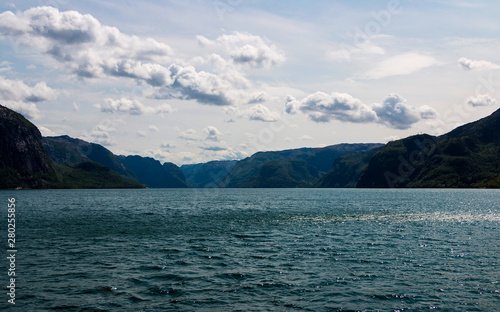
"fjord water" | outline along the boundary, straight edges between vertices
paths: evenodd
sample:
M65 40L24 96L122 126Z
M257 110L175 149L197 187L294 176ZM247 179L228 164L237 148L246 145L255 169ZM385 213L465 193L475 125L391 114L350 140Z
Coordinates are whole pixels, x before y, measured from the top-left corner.
M4 205L1 232L7 242L7 198L16 197L17 272L16 309L20 311L209 311L424 311L500 311L500 192L495 190L375 190L343 189L148 189L144 190L76 190L0 191ZM0 310L13 309L5 293L0 302ZM7 262L3 256L1 281L7 283Z

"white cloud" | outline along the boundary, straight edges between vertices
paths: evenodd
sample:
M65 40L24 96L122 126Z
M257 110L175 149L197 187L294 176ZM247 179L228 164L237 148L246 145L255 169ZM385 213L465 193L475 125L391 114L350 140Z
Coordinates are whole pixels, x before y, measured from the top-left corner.
M428 67L438 64L438 62L433 57L416 53L407 53L388 58L374 65L374 67L360 77L366 79L378 79L392 76L407 75Z
M359 47L355 46L341 45L338 49L332 50L327 52L326 56L327 60L341 63L345 62L349 62L353 60L363 60L375 56L385 55L386 54L385 50L381 47L374 44L367 44Z
M258 94L253 94L250 98L247 103L250 104L254 104L266 102L267 98L267 95L263 93L256 93Z
M146 132L142 131L143 130L139 130L136 132L136 136L139 137L146 137Z
M109 130L108 131L101 129L93 129L90 133L90 141L93 142L106 146L111 146L116 144L115 140L112 137ZM85 137L84 140L89 140L89 139Z
M197 37L198 42L206 46L215 44L224 48L226 52L230 55L231 60L235 64L246 66L252 68L269 68L273 66L281 64L285 61L285 57L284 52L277 47L268 40L259 36L244 32L233 32L232 34L219 36L215 41L211 41L204 37L200 36Z
M487 61L481 60L473 60L463 57L458 60L459 65L462 69L467 70L476 70L480 71L485 70L498 70L500 69L500 65Z
M38 128L40 131L43 137L56 136L57 134L53 131L46 127L42 126L38 126Z
M379 119L379 122L396 129L407 129L411 127L411 125L423 119L432 119L436 117L436 112L430 107L428 105L417 108L407 103L406 99L403 98L397 94L390 94L379 104L373 104L372 107Z
M476 97L470 97L466 100L467 104L473 106L473 107L484 106L491 106L496 105L496 100L492 98L487 94L483 95L480 95Z
M436 117L436 112L429 106L425 105L417 108L407 103L407 100L396 94L390 94L380 103L368 105L346 93L336 93L328 94L321 92L317 92L309 95L300 101L290 96L287 97L285 107L286 111L291 114L301 111L309 116L310 119L315 122L329 122L333 120L358 123L365 123L374 122L384 124L389 127L399 129L408 129L413 124L423 119L432 119Z
M11 63L7 61L3 61L1 62L0 63L0 72L6 72L11 70L12 69L11 64Z
M90 131L86 131L79 137L83 140L100 144L106 146L111 146L116 145L115 138L111 135L118 130L117 127L126 124L122 119L108 120L110 119L104 119L98 124L94 125Z
M299 110L301 103L295 99L295 97L288 95L285 100L285 110L288 114L292 114L292 115L296 114Z
M54 100L59 96L60 92L47 86L45 82L40 82L32 87L27 85L22 80L11 80L4 77L0 76L0 99L4 105L24 115L29 118L36 119L40 116L39 111L35 103Z
M277 121L281 118L280 117L279 113L271 111L270 109L265 106L261 104L257 104L246 110L240 114L244 117L248 118L249 120L253 120L267 122L272 122Z
M213 126L209 126L202 130L207 135L206 140L208 140L218 142L220 141L219 136L223 134L215 127Z
M33 103L51 100L54 100L58 97L59 93L58 91L47 86L45 82L38 82L35 86L31 87L27 85L21 80L9 80L4 77L0 76L0 98L3 100L8 100L28 102L33 102Z
M149 131L152 132L158 132L159 130L159 128L153 125L150 125L148 128Z
M208 151L219 152L219 151L223 151L227 150L227 147L220 145L213 144L211 145L206 145L200 146L200 149Z
M173 63L173 52L169 46L153 39L123 34L116 28L104 25L92 16L74 11L61 11L52 7L35 7L15 15L11 12L0 13L0 36L8 36L17 42L34 47L62 64L70 71L80 77L85 79L115 77L127 78L147 82L151 87L162 88L155 93L155 98L170 98L193 99L203 104L222 105L234 105L238 99L238 95L232 90L249 84L242 75L234 71L225 70L219 75L203 71L198 71L192 66L183 66ZM280 60L273 46L267 45L262 38L248 34L236 33L222 38L219 44L227 45L236 61L258 67L276 63ZM247 41L256 45L257 55L248 54L246 46L239 46Z
M305 113L307 113L312 120L318 122L327 122L331 120L336 120L354 122L368 122L376 120L376 115L370 107L364 104L359 100L346 93L336 93L328 94L321 92L317 92L308 96L300 102L300 110Z
M199 140L198 134L197 134L196 130L192 129L189 129L181 133L178 137L181 139L188 141L195 141Z
M313 140L313 138L307 135L303 135L298 138L300 140L309 141Z
M166 151L169 152L173 149L177 147L173 144L169 143L162 143L160 146L161 149Z
M168 104L164 104L154 107L147 106L143 104L139 101L135 99L124 98L116 99L106 98L103 104L96 104L96 107L100 109L101 112L114 113L116 112L127 113L131 115L156 114L160 114L173 112L175 110Z

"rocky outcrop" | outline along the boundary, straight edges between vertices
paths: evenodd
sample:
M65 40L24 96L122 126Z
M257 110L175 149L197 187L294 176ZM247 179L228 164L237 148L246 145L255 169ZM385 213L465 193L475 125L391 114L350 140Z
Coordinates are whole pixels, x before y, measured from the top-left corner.
M20 114L0 105L0 170L2 177L0 181L0 188L7 188L25 187L34 188L43 188L48 182L55 177L54 169L42 142L42 137L38 128Z

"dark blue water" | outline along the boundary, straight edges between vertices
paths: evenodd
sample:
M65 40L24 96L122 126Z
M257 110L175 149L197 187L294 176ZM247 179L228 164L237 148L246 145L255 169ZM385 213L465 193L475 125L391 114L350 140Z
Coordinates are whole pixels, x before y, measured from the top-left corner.
M492 190L446 190L258 189L150 190L78 190L0 191L2 217L0 227L5 247L7 242L7 198L15 197L17 201L16 306L7 304L8 296L0 294L0 309L16 311L338 311L500 311L500 192ZM8 283L6 253L4 246L0 285Z

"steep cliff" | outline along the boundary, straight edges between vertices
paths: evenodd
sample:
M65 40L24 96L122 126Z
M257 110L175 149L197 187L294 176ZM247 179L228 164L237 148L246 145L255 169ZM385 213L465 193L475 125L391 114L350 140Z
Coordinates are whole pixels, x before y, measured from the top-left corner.
M38 128L20 114L0 105L0 177L0 188L42 188L47 186L51 181L55 180L55 172L51 161L42 143L42 137Z

